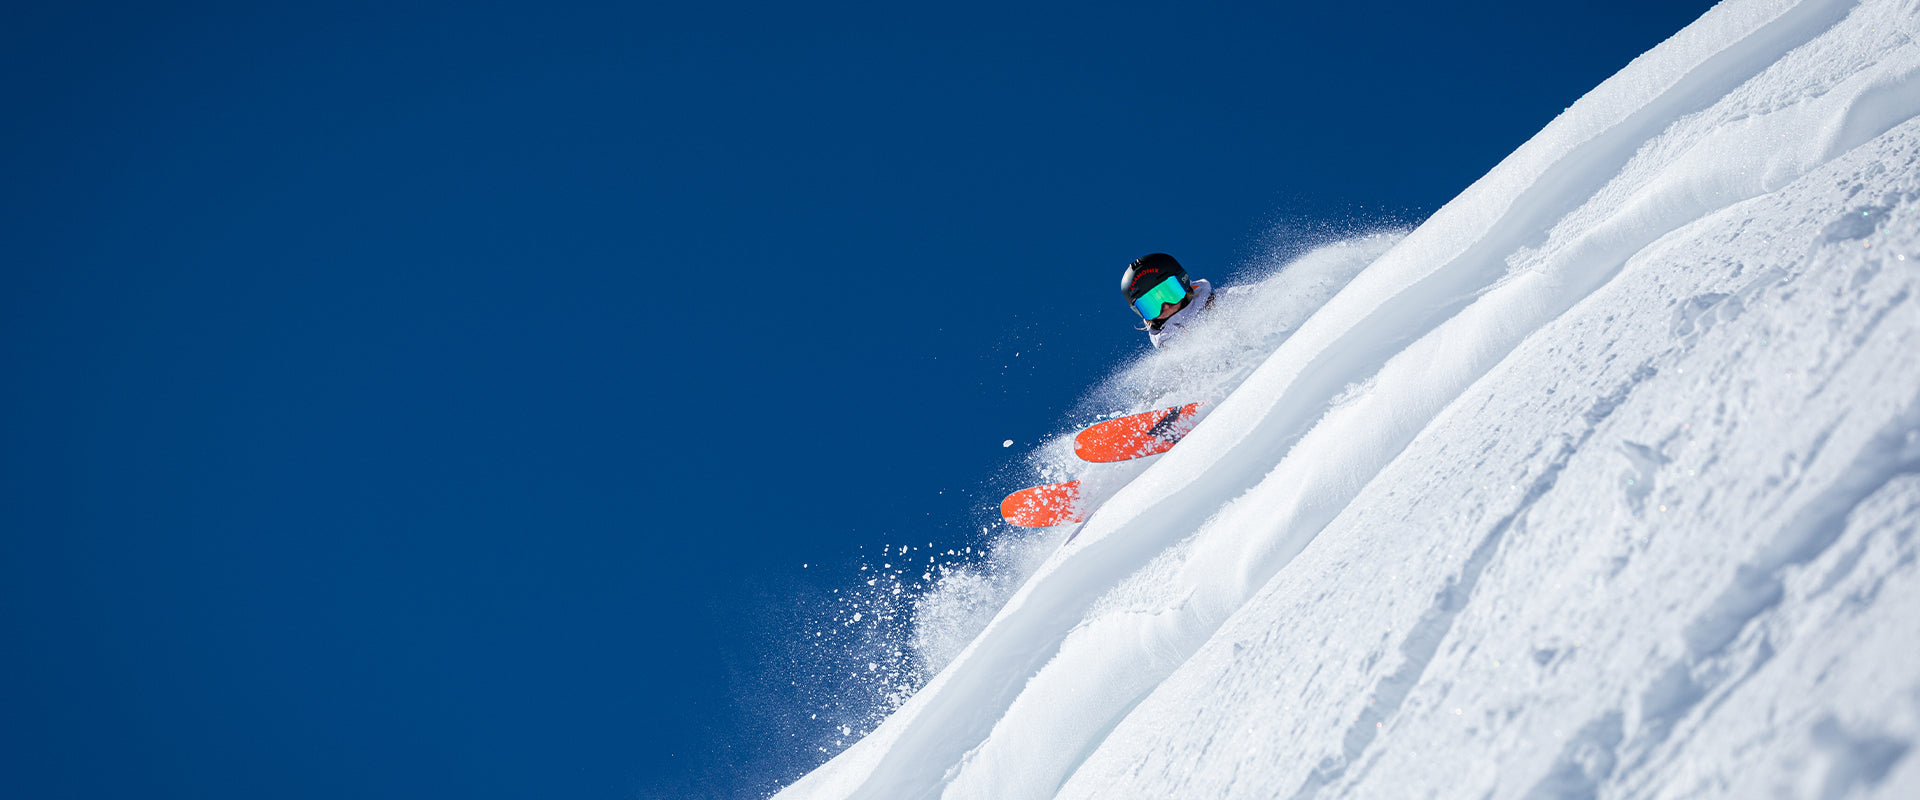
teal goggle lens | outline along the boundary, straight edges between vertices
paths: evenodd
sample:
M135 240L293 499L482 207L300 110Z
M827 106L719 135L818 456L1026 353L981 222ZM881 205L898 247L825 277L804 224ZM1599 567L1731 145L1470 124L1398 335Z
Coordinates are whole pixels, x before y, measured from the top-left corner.
M1151 320L1159 316L1163 305L1179 303L1187 297L1187 292L1178 279L1170 277L1164 280L1139 298L1133 301L1134 308L1144 319Z

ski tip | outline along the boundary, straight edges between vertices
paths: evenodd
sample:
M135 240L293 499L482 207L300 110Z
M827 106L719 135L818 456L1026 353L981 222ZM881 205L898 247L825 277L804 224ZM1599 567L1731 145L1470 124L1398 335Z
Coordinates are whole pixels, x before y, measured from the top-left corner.
M1084 429L1075 436L1075 455L1083 460L1094 463L1113 463L1163 453L1171 449L1197 422L1199 409L1205 404L1197 402L1180 406L1143 412L1099 423Z

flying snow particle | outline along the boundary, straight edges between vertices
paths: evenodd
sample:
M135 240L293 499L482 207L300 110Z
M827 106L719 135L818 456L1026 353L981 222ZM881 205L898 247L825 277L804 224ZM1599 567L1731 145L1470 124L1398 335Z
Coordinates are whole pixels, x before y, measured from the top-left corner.
M1011 447L1013 440L1009 439L1003 442L1003 448Z

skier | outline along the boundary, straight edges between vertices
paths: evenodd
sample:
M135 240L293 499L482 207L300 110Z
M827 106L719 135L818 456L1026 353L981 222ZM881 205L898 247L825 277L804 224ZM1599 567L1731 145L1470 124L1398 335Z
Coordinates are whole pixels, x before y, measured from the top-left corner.
M1154 348L1163 347L1173 338L1183 333L1212 302L1214 294L1211 284L1205 279L1191 279L1175 258L1165 253L1152 253L1136 259L1123 274L1121 286L1124 295L1143 322Z

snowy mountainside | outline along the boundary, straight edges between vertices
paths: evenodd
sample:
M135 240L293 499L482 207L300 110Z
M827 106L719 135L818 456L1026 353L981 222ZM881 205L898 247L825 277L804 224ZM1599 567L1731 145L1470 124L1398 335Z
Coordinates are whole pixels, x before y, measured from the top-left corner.
M1174 451L1131 467L1074 540L1057 549L934 678L867 737L781 794L790 798L1275 797L1920 796L1920 616L1920 205L1920 3L1907 0L1724 3L1608 80L1316 307Z
M1105 738L1062 796L1595 796L1604 787L1629 795L1771 797L1812 773L1863 762L1815 783L1867 782L1920 735L1919 579L1920 458L1920 262L1920 122L1771 197L1666 240L1630 264L1626 274L1527 342L1443 412L1293 560ZM1920 778L1909 766L1901 789L1881 796L1908 796ZM1899 166L1902 180L1873 183Z

